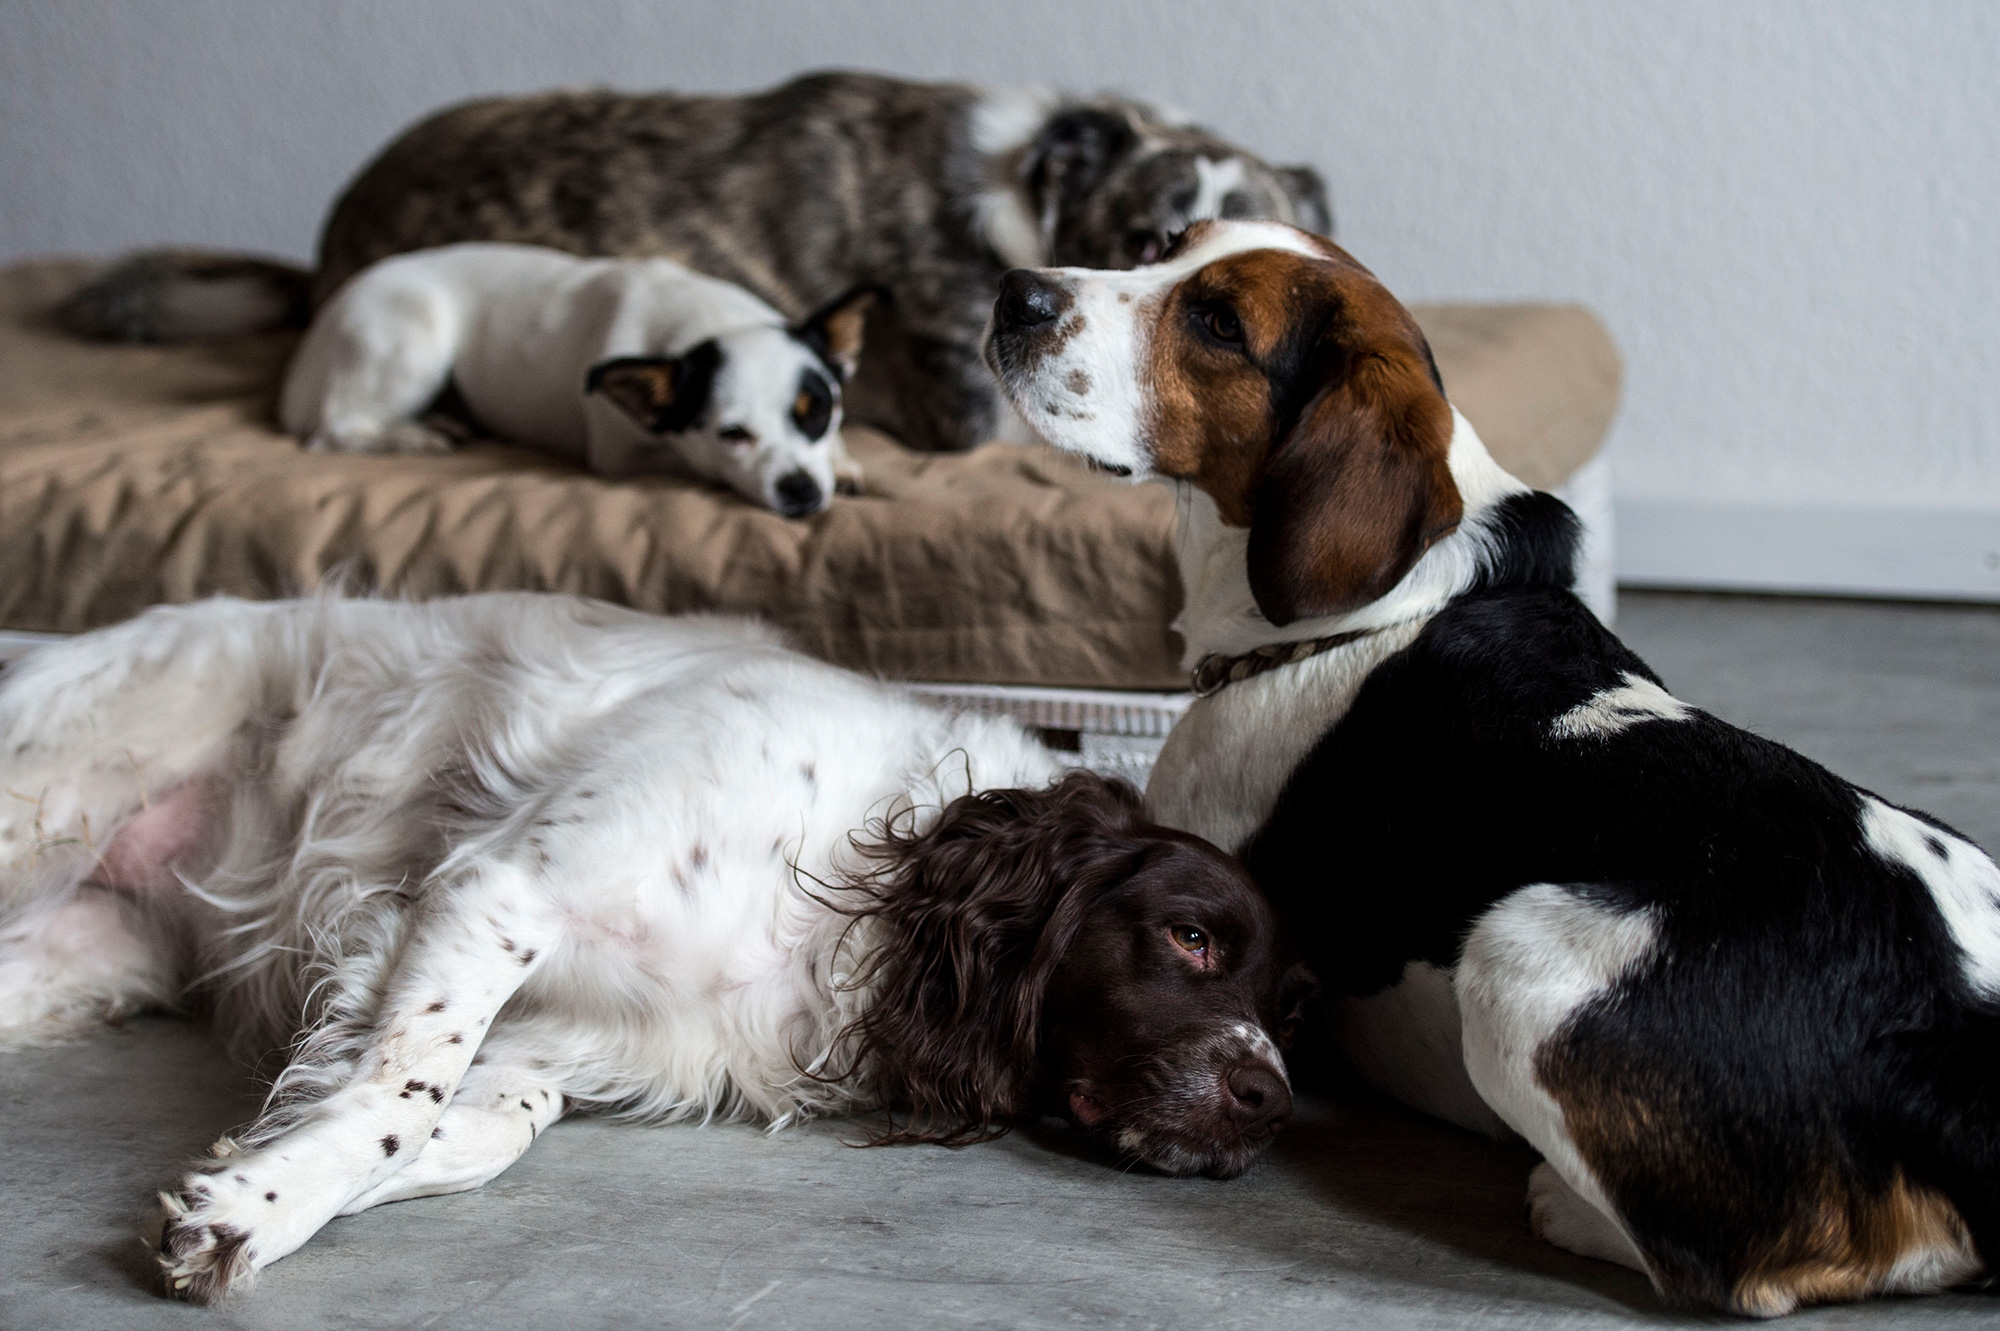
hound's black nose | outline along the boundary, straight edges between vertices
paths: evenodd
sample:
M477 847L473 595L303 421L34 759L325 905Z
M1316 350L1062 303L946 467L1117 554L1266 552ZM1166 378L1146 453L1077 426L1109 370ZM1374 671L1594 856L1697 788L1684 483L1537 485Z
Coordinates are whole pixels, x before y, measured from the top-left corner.
M822 489L809 472L799 469L780 477L774 485L776 505L781 514L788 517L803 516L817 511L822 505Z
M1225 1079L1229 1097L1230 1118L1247 1138L1257 1139L1274 1132L1288 1121L1292 1107L1290 1092L1281 1076L1262 1063L1245 1062L1230 1069Z
M1057 286L1046 281L1032 270L1014 268L1001 278L1000 293L996 307L996 323L1004 329L1029 329L1050 323L1058 318L1069 303L1069 295Z

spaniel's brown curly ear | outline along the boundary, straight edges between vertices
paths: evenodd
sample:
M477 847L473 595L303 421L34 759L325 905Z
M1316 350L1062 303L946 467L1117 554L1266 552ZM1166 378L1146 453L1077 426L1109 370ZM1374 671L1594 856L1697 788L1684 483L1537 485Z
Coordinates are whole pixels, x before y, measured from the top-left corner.
M1130 785L1077 771L1046 790L990 790L958 798L921 834L882 827L856 845L874 866L848 881L849 898L829 903L872 926L871 952L848 982L872 995L868 1009L843 1032L843 1073L871 1067L886 1097L906 1104L909 1118L875 1136L875 1143L924 1141L959 1144L999 1134L1022 1109L1034 1075L1043 991L1096 896L1132 872L1146 845L1134 833L1144 824L1140 798Z
M1457 527L1464 506L1447 464L1453 426L1451 408L1431 377L1425 359L1367 356L1309 400L1290 433L1272 449L1252 497L1248 560L1248 578L1260 612L1274 625L1345 612L1386 595L1430 546Z

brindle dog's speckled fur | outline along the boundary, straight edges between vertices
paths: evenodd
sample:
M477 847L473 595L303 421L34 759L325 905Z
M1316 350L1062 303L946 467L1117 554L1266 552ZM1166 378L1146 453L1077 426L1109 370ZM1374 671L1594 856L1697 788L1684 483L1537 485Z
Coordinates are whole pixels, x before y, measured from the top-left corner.
M961 449L990 436L1001 418L998 393L978 351L1000 273L1013 266L1128 267L1157 253L1165 237L1200 216L1262 217L1328 229L1324 187L1309 168L1274 168L1220 138L1124 98L1075 101L1044 94L837 72L810 74L757 95L717 96L570 91L469 103L440 112L393 141L351 184L327 220L313 287L316 303L367 263L408 250L470 240L536 243L587 255L668 255L702 272L742 284L793 318L860 284L881 284L892 299L870 319L869 355L849 396L849 418L886 426L920 449ZM90 320L88 299L72 307L72 321L117 336L148 336L137 324Z

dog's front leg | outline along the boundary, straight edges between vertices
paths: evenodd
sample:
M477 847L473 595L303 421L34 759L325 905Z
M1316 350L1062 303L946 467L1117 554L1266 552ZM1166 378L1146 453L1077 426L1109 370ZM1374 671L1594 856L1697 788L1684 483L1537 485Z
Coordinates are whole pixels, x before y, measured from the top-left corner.
M362 1041L348 1080L301 1113L281 1109L244 1134L255 1145L243 1150L227 1139L217 1145L217 1160L187 1177L175 1192L164 1194L158 1256L171 1294L196 1302L211 1303L257 1270L299 1247L320 1227L414 1160L437 1126L487 1029L504 1003L537 968L559 936L559 927L530 874L511 864L487 864L464 877L429 888L409 938L394 966L371 1033Z
M486 1045L450 1100L440 1120L413 1161L343 1207L341 1214L352 1214L389 1202L479 1188L513 1164L546 1128L562 1117L567 1106L560 1086L540 1061L494 1049L505 1037Z
M832 467L835 492L844 495L858 495L865 492L865 475L860 464L853 459L840 435L835 433L829 443L829 457Z

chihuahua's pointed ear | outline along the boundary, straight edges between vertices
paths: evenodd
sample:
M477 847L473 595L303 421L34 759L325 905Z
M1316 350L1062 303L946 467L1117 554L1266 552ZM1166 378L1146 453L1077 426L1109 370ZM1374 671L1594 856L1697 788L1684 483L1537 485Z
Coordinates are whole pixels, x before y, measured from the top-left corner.
M869 283L847 291L813 313L793 330L793 335L812 349L843 383L854 374L861 351L867 311L886 298L886 289Z
M1456 528L1464 506L1447 464L1453 428L1452 409L1430 376L1427 348L1422 357L1369 358L1333 380L1308 402L1290 433L1273 448L1253 495L1247 562L1250 585L1259 610L1274 625L1347 612L1389 593L1430 546Z
M656 434L684 432L697 421L707 406L721 358L720 346L710 338L677 357L618 357L592 365L586 377L585 393L601 393L643 430Z

